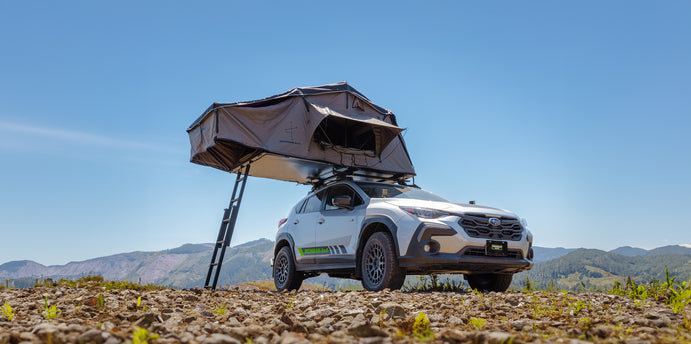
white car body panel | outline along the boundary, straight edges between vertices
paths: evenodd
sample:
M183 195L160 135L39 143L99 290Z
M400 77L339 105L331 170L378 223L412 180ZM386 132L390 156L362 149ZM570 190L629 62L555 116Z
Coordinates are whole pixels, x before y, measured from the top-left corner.
M532 235L522 223L513 233L514 237L504 238L502 233L504 227L498 227L486 237L471 236L459 223L468 216L499 219L499 223L516 223L520 218L514 213L506 210L469 204L465 204L410 198L370 198L357 183L350 181L332 183L303 199L291 212L285 224L281 225L277 234L276 248L289 244L293 250L299 270L316 273L329 272L335 269L342 272L351 269L356 273L357 252L369 234L364 225L374 223L387 229L396 243L401 266L415 273L424 272L427 266L432 271L445 271L445 265L451 271L466 273L479 273L485 268L489 271L523 271L532 267ZM351 209L324 210L324 205L330 195L331 186L348 186L361 197L363 203ZM321 211L301 214L298 208L307 198L324 191ZM495 257L494 252L483 253L490 243L499 242L504 244L506 248L501 257ZM412 214L403 208L425 209L441 215L436 218L426 218ZM434 242L439 250L429 254L421 251L425 242ZM473 256L463 256L467 250L474 250ZM491 238L496 231L500 239ZM385 188L393 184L380 184ZM353 194L352 203L358 197ZM399 186L403 188L415 188L408 186Z

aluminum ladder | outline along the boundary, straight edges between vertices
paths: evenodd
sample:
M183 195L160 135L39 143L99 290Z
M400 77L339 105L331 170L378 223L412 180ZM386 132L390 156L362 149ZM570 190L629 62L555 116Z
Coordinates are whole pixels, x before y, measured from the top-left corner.
M221 269L226 249L230 244L237 218L250 168L248 163L242 173L242 167L238 171L234 187L229 206L224 211L223 219L222 219L218 235L214 248L204 286L205 289L215 290ZM210 284L213 273L213 283Z

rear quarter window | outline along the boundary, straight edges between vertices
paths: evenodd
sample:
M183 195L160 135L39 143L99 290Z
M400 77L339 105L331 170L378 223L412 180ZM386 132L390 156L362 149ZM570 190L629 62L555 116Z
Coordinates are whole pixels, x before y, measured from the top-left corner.
M305 203L302 212L305 213L316 212L320 211L324 192L321 192L316 195L314 195L308 198Z
M296 205L295 209L295 213L302 213L304 212L305 204L307 203L307 199L306 199L302 201L297 205Z

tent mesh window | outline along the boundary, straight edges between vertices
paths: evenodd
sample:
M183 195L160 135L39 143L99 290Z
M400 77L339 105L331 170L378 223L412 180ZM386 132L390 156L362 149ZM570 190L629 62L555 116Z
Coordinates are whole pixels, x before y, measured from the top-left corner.
M375 135L371 126L357 121L349 121L346 119L334 117L326 117L319 125L313 137L316 142L325 147L352 149L365 152L372 156L375 154L376 146Z

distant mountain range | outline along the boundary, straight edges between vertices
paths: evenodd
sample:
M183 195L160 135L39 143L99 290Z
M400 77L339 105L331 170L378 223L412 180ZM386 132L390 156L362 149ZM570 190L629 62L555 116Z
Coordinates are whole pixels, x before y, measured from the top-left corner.
M177 248L155 252L130 252L78 262L71 262L65 265L45 266L29 260L10 262L0 265L0 280L11 279L17 287L34 285L36 279L43 278L68 278L72 279L89 274L102 276L108 280L123 280L182 288L191 288L197 286L203 286L213 250L213 244L186 244ZM273 242L266 238L227 248L218 285L230 284L271 278L270 260L272 256Z
M610 286L614 279L622 280L628 276L647 283L651 278L663 279L665 268L681 280L689 280L691 276L691 247L672 245L649 250L624 246L608 252L599 250L535 247L535 265L533 270L516 275L514 281L516 285L521 285L526 277L543 287L551 283L559 283L562 289L574 289L584 285L592 287ZM0 265L0 281L10 280L17 287L33 286L37 279L77 278L88 274L100 275L109 280L124 280L168 286L178 288L191 288L203 285L214 244L186 244L177 248L155 252L130 252L61 265L47 266L28 260L10 262ZM272 256L273 242L266 238L227 248L218 285L225 285L250 281L271 279L271 268L269 263ZM343 281L320 276L311 283L328 286L343 286Z
M607 252L630 257L648 255L652 256L657 255L691 255L691 247L684 245L669 245L649 250L627 246L623 246ZM535 263L541 263L561 257L579 249L569 248L564 248L560 247L556 248L534 247L535 259Z

